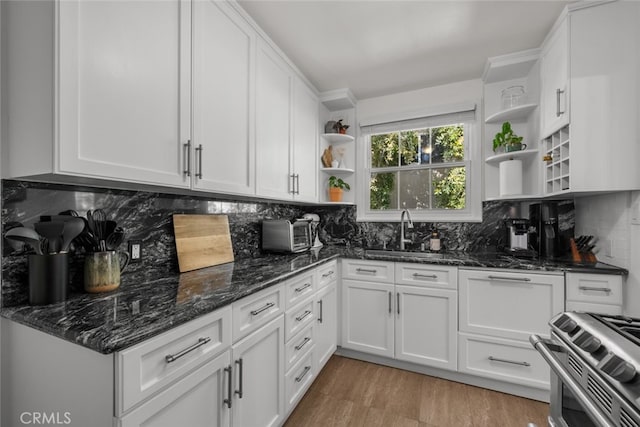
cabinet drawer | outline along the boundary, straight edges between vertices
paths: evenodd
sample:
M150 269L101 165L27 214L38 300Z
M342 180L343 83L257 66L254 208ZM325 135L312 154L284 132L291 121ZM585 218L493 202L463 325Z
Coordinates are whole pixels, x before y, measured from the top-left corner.
M344 279L365 280L369 282L394 283L394 263L392 262L357 260L348 259L342 261L342 278Z
M459 274L459 331L526 341L531 334L538 334L545 337L549 337L548 321L556 314L564 310L564 277L560 275L521 273L510 270L468 270L460 269Z
M285 390L286 396L285 407L285 413L288 413L302 397L311 384L316 374L314 368L313 357L314 353L312 350L296 364L285 376Z
M274 318L283 313L285 304L284 289L282 285L278 285L263 290L253 295L240 299L232 304L233 324L233 342L237 341L241 338L258 329Z
M622 315L622 306L620 305L599 304L582 302L576 301L566 301L566 311L578 311L594 313L613 315Z
M311 324L315 321L314 310L314 300L312 295L311 298L292 309L288 310L285 315L285 342L291 339L296 334L307 326Z
M231 346L231 307L226 307L187 323L116 354L116 412L119 416L141 401L183 376L194 368Z
M457 267L430 265L426 266L424 265L405 263L395 263L395 284L401 284L440 288L457 289Z
M549 367L540 355L528 342L524 342L459 333L459 357L458 370L465 373L542 389L549 389L550 373Z
M313 323L302 330L285 344L285 373L299 360L306 355L306 354L315 344L314 336Z
M583 302L603 304L622 305L622 276L616 275L589 274L581 273L567 273L566 280L567 300Z
M338 276L338 269L337 261L333 261L316 268L317 278L317 289L321 289L333 282L337 280Z
M284 286L286 295L286 307L287 309L294 306L300 302L308 298L309 296L314 294L316 289L316 278L315 271L311 271L299 275L285 282Z

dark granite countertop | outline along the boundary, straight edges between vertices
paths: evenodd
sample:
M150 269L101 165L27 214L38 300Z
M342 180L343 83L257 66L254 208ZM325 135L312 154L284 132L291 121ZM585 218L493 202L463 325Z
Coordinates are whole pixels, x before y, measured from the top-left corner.
M20 306L3 308L0 314L4 317L105 354L124 349L260 290L281 282L294 275L339 257L451 265L463 267L502 268L521 270L585 272L628 275L626 270L605 264L585 265L554 261L523 260L493 253L478 254L448 253L438 259L423 259L410 256L399 258L382 255L370 255L363 249L329 246L317 251L294 255L268 255L258 258L241 259L236 262L180 274L171 272L155 277L142 274L124 275L119 289L113 292L95 295L87 294L72 294L66 303L43 306Z

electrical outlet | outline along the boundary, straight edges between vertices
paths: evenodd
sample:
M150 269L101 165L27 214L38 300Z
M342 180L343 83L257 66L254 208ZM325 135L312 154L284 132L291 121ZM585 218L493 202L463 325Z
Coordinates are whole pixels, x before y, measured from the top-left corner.
M130 257L130 262L140 262L142 258L142 246L141 241L129 241L128 244L129 253Z

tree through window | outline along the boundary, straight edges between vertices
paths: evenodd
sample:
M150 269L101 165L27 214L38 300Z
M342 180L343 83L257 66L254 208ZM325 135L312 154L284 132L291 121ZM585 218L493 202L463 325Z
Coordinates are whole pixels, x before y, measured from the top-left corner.
M462 123L451 125L404 131L375 134L370 135L369 194L369 208L373 211L407 209L423 210L436 209L447 209L460 210L466 208L466 198L467 177L465 159L465 127Z

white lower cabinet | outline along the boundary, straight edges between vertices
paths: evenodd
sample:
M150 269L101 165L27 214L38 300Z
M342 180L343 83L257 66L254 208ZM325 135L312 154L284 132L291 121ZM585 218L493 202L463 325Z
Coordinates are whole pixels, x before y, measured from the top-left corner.
M350 265L350 259L343 262L343 275L348 275L360 268L370 271L394 271L395 284L360 280L342 280L342 347L368 353L450 370L456 370L457 364L457 267L397 263L389 269L387 264L360 266L361 261L357 261L358 266Z
M459 329L459 371L500 381L542 389L549 389L550 372L548 366L527 340L532 333L549 338L550 332L548 322L556 314L564 310L564 275L559 275L516 272L512 270L469 270L459 269L460 322Z
M320 372L331 356L335 352L337 344L337 313L338 309L337 290L337 283L334 281L316 293L316 306L317 310L316 323L314 326L314 331L316 346L315 352L316 372Z
M234 426L275 426L281 424L284 420L284 364L285 360L284 351L284 318L280 316L232 346L232 354L234 381L232 405L232 420Z
M457 308L458 300L457 291L445 289L434 289L411 286L397 285L396 290L395 349L395 359L452 370L457 370Z
M183 425L193 427L230 426L230 414L229 385L231 380L230 371L230 351L226 351L213 360L208 362L154 397L119 420L119 427L170 427Z
M583 311L614 315L621 315L623 302L623 276L617 275L582 273L566 273L566 309L572 311Z

